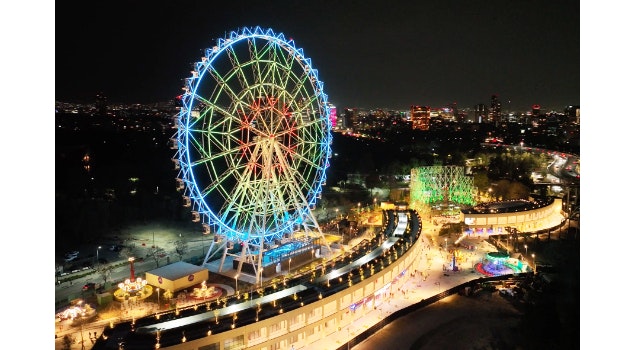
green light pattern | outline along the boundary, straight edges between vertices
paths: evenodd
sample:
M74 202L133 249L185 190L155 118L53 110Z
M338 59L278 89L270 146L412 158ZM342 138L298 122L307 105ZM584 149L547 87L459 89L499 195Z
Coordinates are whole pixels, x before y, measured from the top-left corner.
M473 178L464 175L464 168L457 166L430 166L411 169L411 178L410 189L411 207L416 208L422 208L433 203L442 202L449 202L473 206L476 204L475 198L477 190L473 182Z

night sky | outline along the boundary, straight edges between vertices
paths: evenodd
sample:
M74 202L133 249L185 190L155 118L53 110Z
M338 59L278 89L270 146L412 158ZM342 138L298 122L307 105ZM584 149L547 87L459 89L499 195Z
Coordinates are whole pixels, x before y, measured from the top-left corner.
M291 38L312 60L331 102L339 108L350 107L406 109L413 104L441 107L456 102L460 108L471 108L480 102L488 105L492 94L498 94L504 110L527 111L534 104L540 104L544 110L562 111L566 105L580 105L580 6L578 1L547 0L529 1L470 0L466 1L383 1L369 0L335 1L331 0L285 1L117 1L55 3L55 100L67 102L93 102L96 93L102 91L111 103L150 103L168 100L181 93L182 79L190 76L191 65L200 59L205 49L212 46L217 38L245 26L258 26L280 32Z

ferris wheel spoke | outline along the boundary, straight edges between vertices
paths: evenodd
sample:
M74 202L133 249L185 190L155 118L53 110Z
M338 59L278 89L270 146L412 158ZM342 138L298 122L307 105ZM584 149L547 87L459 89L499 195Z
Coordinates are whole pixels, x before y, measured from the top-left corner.
M300 163L311 166L317 169L319 166L314 160L307 157L307 155L313 154L317 151L317 147L312 147L308 149L303 152L299 152L294 149L290 149L283 145L279 145L282 150L287 154L292 154L293 164L291 165L296 165ZM305 143L303 147L311 147Z
M293 164L289 164L284 156L284 151L277 145L275 152L277 154L283 170L282 173L284 174L288 184L297 184L301 185L300 188L310 188L310 185L305 177L297 171L302 167L294 166L290 166ZM311 167L311 163L307 166Z
M281 62L278 62L279 52L279 45L274 45L268 52L268 61L273 63L267 65L267 70L265 78L265 81L271 81L269 94L272 96L278 96L277 92L281 92L284 91L284 82L281 78L280 74L280 70L284 71L289 69L288 66L284 65L285 61Z
M293 101L297 101L300 95L304 98L312 95L307 89L307 85L311 86L310 79L308 75L304 74L302 76L298 76L293 70L289 70L289 75L285 87L293 87L290 89L288 89L290 95Z
M295 92L293 99L294 103L293 107L296 112L301 113L306 113L308 112L315 113L314 106L317 102L317 97L314 96L310 97L306 97L303 94L299 99L297 95L303 92L307 92L302 90L302 85L299 90ZM319 119L315 119L314 121L319 122Z
M204 197L211 193L215 192L219 192L224 194L224 198L229 196L226 189L222 185L225 181L231 178L234 170L232 169L219 169L215 166L213 162L206 160L205 162L201 162L196 166L203 166L212 180L207 184L202 191L201 191Z
M281 74L278 74L279 82L280 82L280 86L285 87L287 86L288 82L292 75L292 68L295 61L295 57L292 52L288 52L284 50L279 46L277 46L275 51L278 56L281 57L282 61L276 68L281 67L281 69L276 71L277 73L281 70ZM286 92L286 89L282 90Z
M212 67L208 67L207 71L211 77L215 80L219 89L215 93L215 98L211 100L214 101L219 98L221 93L225 93L229 98L240 103L242 101L236 94L227 78L231 78L235 73L234 71L230 71L225 77L221 75L217 70ZM215 105L217 103L212 103Z
M231 74L236 76L242 92L248 95L248 100L252 101L256 98L251 89L250 90L251 83L245 73L245 67L252 65L252 61L251 59L244 62L240 59L235 51L233 46L228 48L227 53L233 68L233 73ZM244 102L244 98L238 98L239 102ZM248 40L249 46L253 45L252 44L252 40ZM250 54L251 57L251 51Z
M224 107L213 102L211 100L197 94L193 94L193 98L205 107L200 112L200 116L209 116L215 114L213 113L218 113L227 117L232 118L235 116ZM240 103L239 105L244 106L246 104ZM214 119L213 117L208 119ZM221 118L219 121L223 121ZM197 118L200 119L202 118Z

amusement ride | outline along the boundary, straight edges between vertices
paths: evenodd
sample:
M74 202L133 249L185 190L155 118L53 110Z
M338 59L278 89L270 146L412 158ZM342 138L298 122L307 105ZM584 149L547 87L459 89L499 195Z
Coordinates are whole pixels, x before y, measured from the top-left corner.
M173 161L178 174L177 189L183 191L183 205L192 209L192 221L201 223L203 235L212 234L214 238L203 260L204 265L222 250L221 270L226 257L231 256L238 262L237 271L243 273L244 264L249 267L246 271L255 274L257 284L261 277L263 268L270 263L280 266L281 256L290 258L293 251L318 247L324 236L312 211L325 183L332 142L328 103L323 84L318 78L318 72L294 41L270 29L244 27L218 40L193 67L192 76L185 80L184 93L177 98L180 107L175 119L176 132L171 141L176 153Z

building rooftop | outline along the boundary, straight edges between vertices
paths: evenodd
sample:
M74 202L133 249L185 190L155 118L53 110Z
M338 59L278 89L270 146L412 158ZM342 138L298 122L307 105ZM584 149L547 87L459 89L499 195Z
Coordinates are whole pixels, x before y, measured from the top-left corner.
M208 270L204 267L203 267L187 263L182 261L179 261L147 272L145 273L151 274L172 280L175 280L188 275L198 272L202 270Z

